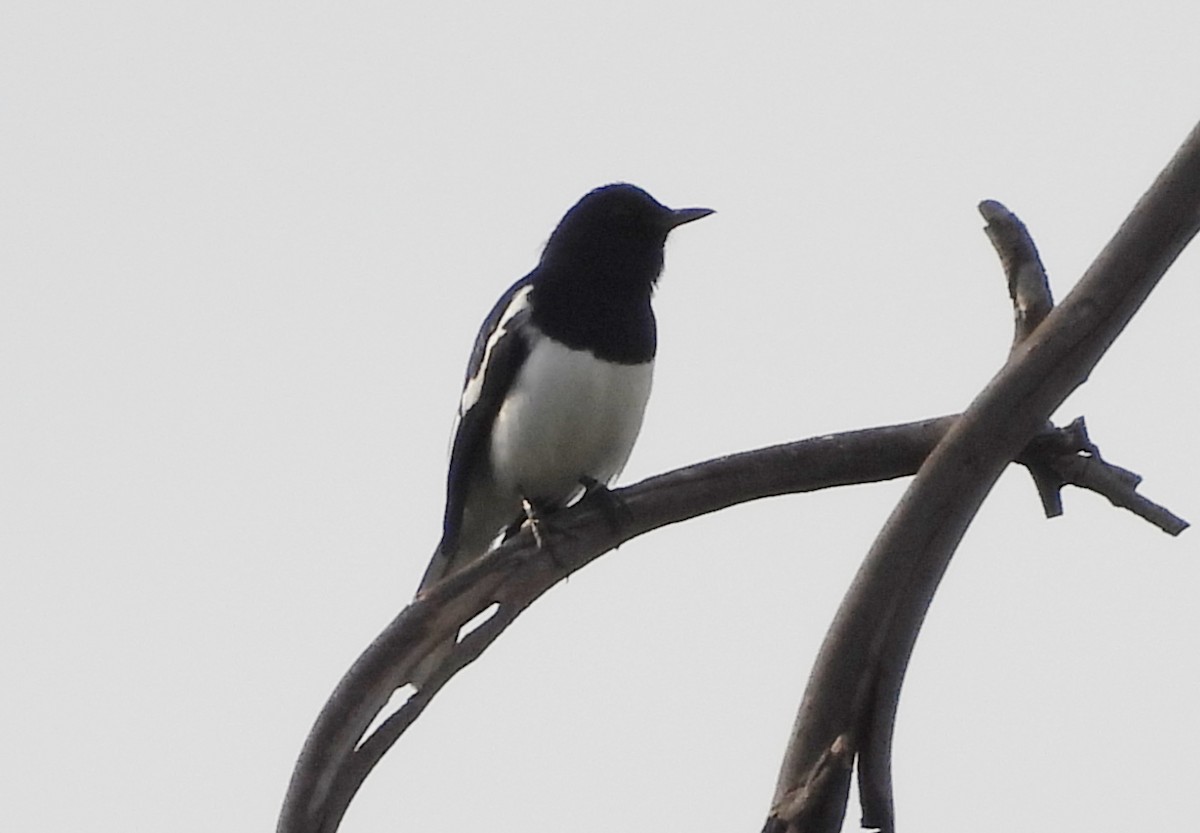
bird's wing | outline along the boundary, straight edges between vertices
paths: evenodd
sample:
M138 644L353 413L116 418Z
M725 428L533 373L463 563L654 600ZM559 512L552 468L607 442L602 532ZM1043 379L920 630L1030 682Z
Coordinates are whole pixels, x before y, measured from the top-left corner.
M488 465L487 452L492 426L508 391L530 349L524 330L529 318L530 276L526 276L504 293L487 317L477 337L469 363L459 408L449 466L443 537L440 550L448 556L456 550L469 485L479 466Z

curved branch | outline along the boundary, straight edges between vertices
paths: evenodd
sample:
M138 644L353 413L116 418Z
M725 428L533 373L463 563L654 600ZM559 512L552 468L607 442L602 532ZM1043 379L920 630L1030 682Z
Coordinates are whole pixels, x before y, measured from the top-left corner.
M333 833L366 775L453 675L479 656L527 606L558 581L627 540L657 528L754 499L844 485L880 481L913 474L959 417L948 417L832 435L726 456L657 476L615 492L629 509L621 530L613 530L608 513L589 501L556 515L551 531L553 552L536 549L528 535L521 535L424 593L391 622L346 673L315 722L296 765L278 824L279 833ZM494 605L492 615L462 638L425 685L366 737L368 728L397 689L408 683L413 669L433 645L438 645ZM1039 436L1038 448L1057 456L1068 456L1079 435L1052 429ZM1042 450L1030 449L1030 460L1041 460Z
M1023 222L998 201L986 200L979 204L978 210L987 222L984 230L996 251L1006 276L1014 317L1014 336L1011 349L1016 349L1040 324L1050 312L1054 304L1047 275L1035 243ZM1043 462L1037 461L1026 466L1035 484L1047 518L1062 516L1063 511L1061 492L1064 481Z
M970 437L978 425L960 431L954 416L896 426L832 435L725 457L652 478L618 493L630 511L621 529L612 528L610 517L590 500L557 515L552 553L536 549L525 533L432 588L398 615L350 668L319 715L296 764L277 826L280 833L332 833L367 773L452 675L475 659L523 609L555 583L626 540L650 530L756 498L894 478L913 473L947 434ZM491 618L459 640L428 684L367 737L367 729L395 692L409 682L414 667L431 649L494 606ZM835 792L843 794L835 815L844 814L846 775L817 775L803 792L788 791L770 822L782 831L814 804L805 795L827 802ZM890 743L890 720L884 732L835 732L811 760L847 773L846 756L858 753L864 737L873 738L876 753ZM883 702L889 696L879 677L867 677L852 687L856 713L865 702ZM1014 422L1002 439L1010 445L1014 436L1032 436L1039 428ZM1035 385L1013 401L1046 397ZM888 614L906 613L910 620L920 604L903 611L896 602ZM919 598L922 586L937 586L935 578L900 598ZM988 460L1000 445L999 441L984 444ZM792 751L801 748L793 741L788 760L803 760ZM890 682L897 693L902 665ZM1041 355L1054 355L1062 346L1053 344ZM1042 328L1031 341L1046 340ZM907 657L907 651L893 651L889 655ZM1051 363L1043 380L1054 377ZM1021 361L1037 361L1026 351ZM1022 449L1016 444L1006 462Z
M556 515L551 534L552 550L538 550L525 532L430 589L401 612L348 670L314 723L293 773L277 827L278 833L332 833L367 773L453 674L473 660L529 604L558 581L627 540L651 530L754 499L911 475L958 417L949 416L917 422L832 435L726 456L654 477L615 492L629 510L620 531L612 528L610 516L589 500ZM364 740L367 729L395 692L410 681L413 668L434 647L493 605L499 605L492 617L461 640L426 685Z
M864 826L894 830L890 768L892 731L903 676L922 621L952 555L973 516L1004 468L1020 454L1070 392L1082 383L1182 249L1200 229L1200 130L1198 126L1067 298L1012 353L1008 362L985 388L926 461L882 530L842 603L814 665L783 762L767 827L779 831L839 831L846 807L841 783L815 792L807 787L823 774L822 762L841 737L857 741ZM797 801L807 791L812 798Z
M1014 347L1028 337L1045 318L1054 306L1047 276L1035 243L1021 220L998 201L986 200L979 204L978 209L986 221L985 232L996 250L1007 278L1009 294L1013 304L1014 316Z

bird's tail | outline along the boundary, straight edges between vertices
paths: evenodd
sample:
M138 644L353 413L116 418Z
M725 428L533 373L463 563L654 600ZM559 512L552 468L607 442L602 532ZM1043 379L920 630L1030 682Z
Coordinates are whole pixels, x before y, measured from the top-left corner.
M460 547L448 548L445 537L439 543L433 554L420 582L415 595L418 597L451 572L453 567L457 566Z
M466 511L454 533L447 532L439 543L422 578L417 591L418 597L447 577L480 557L489 550L509 519L503 509L503 503L496 501L480 501L486 505L498 507L489 512ZM455 637L438 644L417 666L414 671L412 683L419 689L428 683L428 679L439 667L456 644L457 633Z
M447 577L483 554L489 547L491 540L465 540L463 536L459 536L457 541L448 545L445 536L439 543L421 580L416 594L417 598ZM454 636L439 643L419 662L413 672L411 682L418 689L424 688L432 674L440 667L457 642L457 633Z
M448 551L444 537L436 548L417 589L416 598L420 596L447 576L457 564L460 547ZM426 687L431 676L442 664L456 643L456 636L437 644L417 665L412 674L412 684L419 690Z

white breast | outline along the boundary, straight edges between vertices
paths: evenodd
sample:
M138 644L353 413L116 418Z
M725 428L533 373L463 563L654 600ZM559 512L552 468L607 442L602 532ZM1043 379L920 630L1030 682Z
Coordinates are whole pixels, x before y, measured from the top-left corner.
M573 350L544 337L537 337L493 425L491 459L496 485L515 494L560 505L579 493L579 482L584 477L608 484L624 467L640 429L651 386L653 362L637 365L616 365L597 360L590 352Z

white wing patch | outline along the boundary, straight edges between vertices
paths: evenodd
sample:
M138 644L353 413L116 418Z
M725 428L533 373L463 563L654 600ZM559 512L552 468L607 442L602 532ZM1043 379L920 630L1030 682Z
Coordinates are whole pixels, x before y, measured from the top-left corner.
M529 307L528 297L533 285L526 285L515 294L501 316L486 343L483 356L477 372L465 382L458 411L458 420L477 403L482 393L484 381L489 371L489 366L495 346L508 331L508 327L514 317ZM457 421L454 428L456 433L458 426Z

